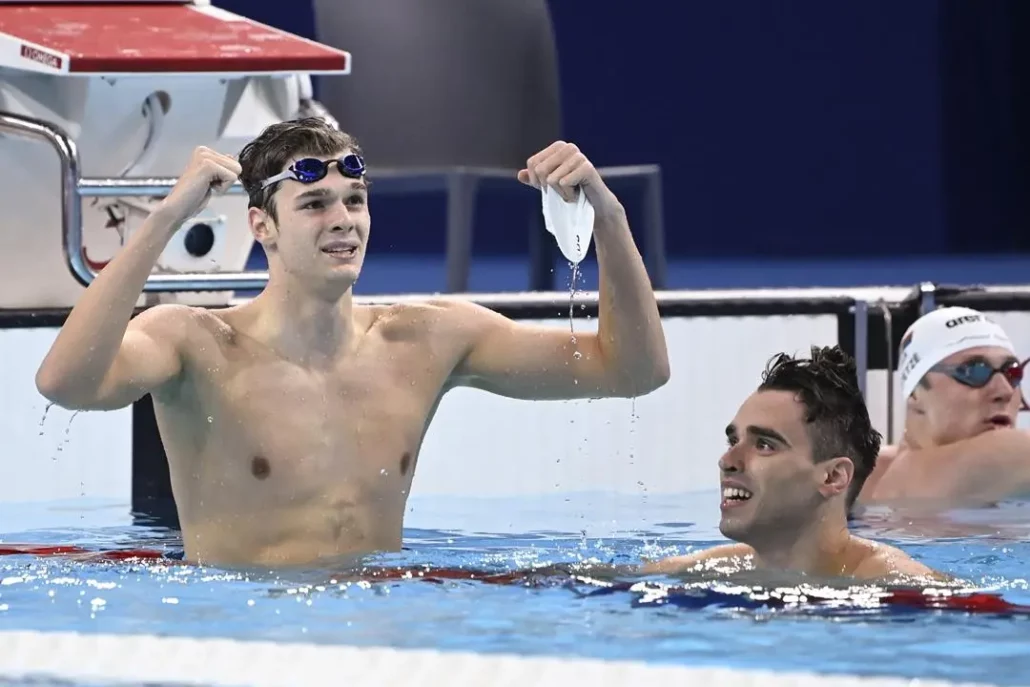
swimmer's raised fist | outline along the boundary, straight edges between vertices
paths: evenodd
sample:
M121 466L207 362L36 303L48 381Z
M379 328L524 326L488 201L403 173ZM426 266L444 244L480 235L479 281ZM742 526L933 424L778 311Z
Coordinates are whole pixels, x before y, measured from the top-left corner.
M236 181L241 171L241 165L234 159L205 147L201 146L195 149L187 167L163 202L163 206L180 222L185 221L199 212L204 208L212 195L225 193Z
M567 201L575 200L577 187L583 190L597 214L605 215L619 206L618 200L606 186L594 166L576 145L562 141L557 141L527 160L526 167L518 173L518 179L523 183L538 189L546 185L554 189Z

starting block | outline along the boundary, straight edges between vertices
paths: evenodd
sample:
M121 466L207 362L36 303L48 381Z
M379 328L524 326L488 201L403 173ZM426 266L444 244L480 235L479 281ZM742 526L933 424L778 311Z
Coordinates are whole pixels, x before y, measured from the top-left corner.
M0 206L0 308L36 309L72 307L85 287L166 194L198 144L232 155L270 124L302 116L328 116L311 97L311 74L350 74L351 55L218 9L202 1L69 2L37 3L0 4ZM246 198L238 184L230 194L213 199L205 211L185 224L170 242L148 282L144 298L217 305L227 303L234 290L260 288L266 275L242 272L254 244L246 220Z

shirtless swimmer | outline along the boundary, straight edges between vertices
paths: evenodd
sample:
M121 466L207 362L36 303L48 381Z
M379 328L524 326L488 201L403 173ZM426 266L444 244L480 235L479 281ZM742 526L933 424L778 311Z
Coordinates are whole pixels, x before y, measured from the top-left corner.
M875 464L882 437L873 428L859 387L855 360L838 347L813 348L809 360L782 353L772 358L757 389L744 402L726 429L727 446L718 463L722 491L720 531L734 542L648 564L643 570L650 574L681 574L713 568L729 571L790 571L822 579L849 578L868 580L930 580L936 582L948 579L896 548L856 536L849 531L847 514Z
M172 191L84 292L37 372L36 386L46 398L67 409L117 409L151 393L169 467L187 560L204 564L265 567L297 565L401 547L405 506L423 437L444 393L461 384L520 400L642 396L664 385L670 374L665 339L653 292L621 204L577 147L559 140L530 158L517 179L535 189L546 183L570 200L579 186L595 209L594 237L600 272L599 333L569 336L568 330L518 323L466 301L439 299L417 304L370 306L353 303L352 287L361 269L371 226L361 150L354 139L314 118L272 125L233 158L199 147ZM243 305L218 310L168 304L152 307L132 319L133 309L158 257L179 226L204 207L212 193L222 193L239 178L250 196L249 225L268 258L270 279L261 294Z

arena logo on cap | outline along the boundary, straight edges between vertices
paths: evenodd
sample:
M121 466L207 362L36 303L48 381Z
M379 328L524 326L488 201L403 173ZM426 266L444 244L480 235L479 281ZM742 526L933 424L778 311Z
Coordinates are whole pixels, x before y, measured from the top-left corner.
M970 323L982 321L991 322L985 319L982 315L976 314L978 315L966 315L948 320L945 324L946 328L951 329L960 325Z

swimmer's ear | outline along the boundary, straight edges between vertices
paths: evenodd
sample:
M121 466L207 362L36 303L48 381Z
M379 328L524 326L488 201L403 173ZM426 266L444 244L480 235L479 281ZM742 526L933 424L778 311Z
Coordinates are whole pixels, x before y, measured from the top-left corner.
M851 483L854 472L854 465L850 458L844 457L838 457L819 463L823 470L820 491L827 498L843 493L846 493Z
M263 209L256 207L251 207L248 211L248 220L250 228L255 240L265 246L274 245L277 234L277 228L274 221Z

